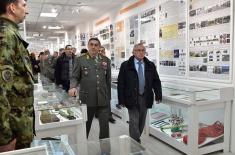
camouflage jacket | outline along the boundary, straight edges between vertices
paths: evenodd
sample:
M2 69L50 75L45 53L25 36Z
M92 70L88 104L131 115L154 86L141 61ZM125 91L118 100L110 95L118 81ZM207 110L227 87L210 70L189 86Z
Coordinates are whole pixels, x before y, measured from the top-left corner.
M23 40L20 35L18 31L18 26L13 22L5 18L0 17L0 131L6 134L9 138L13 135L7 135L8 131L12 129L9 124L9 114L14 110L19 111L24 113L25 112L29 113L29 117L33 116L33 74L28 51L27 50L28 43ZM4 140L8 140L5 135L5 139L0 138L0 145L6 143Z
M70 81L70 88L76 88L80 83L79 96L79 97L82 103L87 105L88 107L101 106L107 106L110 104L111 92L111 70L110 61L107 57L100 55L98 55L96 61L95 59L90 57L91 56L87 53L83 55L80 55L82 56L76 58L72 77Z

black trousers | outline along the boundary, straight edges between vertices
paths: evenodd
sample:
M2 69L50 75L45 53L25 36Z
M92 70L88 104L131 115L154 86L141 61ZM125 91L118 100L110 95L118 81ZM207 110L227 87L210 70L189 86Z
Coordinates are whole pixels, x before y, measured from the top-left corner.
M109 110L109 106L98 106L96 107L87 107L87 113L88 119L86 125L87 138L88 138L92 123L92 121L94 117L95 114L99 115L98 116L100 131L99 135L99 139L109 138L109 112L110 114Z
M140 138L142 133L145 126L146 115L147 113L147 108L146 106L144 97L140 95L138 95L138 105L137 105L133 107L128 109L129 117L129 131L130 137L134 139L135 140L140 143Z

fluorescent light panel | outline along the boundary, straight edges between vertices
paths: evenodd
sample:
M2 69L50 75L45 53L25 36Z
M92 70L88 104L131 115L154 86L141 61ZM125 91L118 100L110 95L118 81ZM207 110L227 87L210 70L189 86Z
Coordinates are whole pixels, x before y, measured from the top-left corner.
M53 30L58 30L63 28L60 26L48 26L48 29Z
M54 12L56 13L40 13L40 17L57 17L58 13Z

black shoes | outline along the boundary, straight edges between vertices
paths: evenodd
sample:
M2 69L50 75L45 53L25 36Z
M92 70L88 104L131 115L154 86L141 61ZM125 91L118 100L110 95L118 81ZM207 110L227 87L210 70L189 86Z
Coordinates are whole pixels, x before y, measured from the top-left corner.
M112 117L110 117L109 120L109 122L113 123L113 124L117 121Z

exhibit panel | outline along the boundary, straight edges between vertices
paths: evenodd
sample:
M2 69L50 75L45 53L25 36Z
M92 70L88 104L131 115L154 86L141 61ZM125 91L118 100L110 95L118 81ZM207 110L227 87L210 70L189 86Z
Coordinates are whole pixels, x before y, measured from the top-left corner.
M156 28L152 28L156 26L156 9L154 8L152 8L140 13L140 20L139 18L140 24L140 42L145 46L146 50L146 55L145 55L148 59L152 61L156 64L157 62L156 57L157 59L157 45L156 40L157 32Z
M139 35L139 18L137 13L136 15L134 15L130 17L125 19L126 38L126 56L128 59L131 55L132 57L132 51L135 44L138 43Z
M186 47L187 43L186 38L187 40L186 33L186 1L184 0L180 0L182 1L160 1L162 2L158 5L159 15L158 14L159 22L159 35L158 33L159 41L159 74L164 75L169 75L180 76L184 77L186 73L186 52L187 54Z
M197 0L193 0L189 2L189 24L188 22L189 28L189 77L193 77L202 79L222 81L227 82L231 81L232 69L232 50L231 45L232 37L231 33L232 31L231 26L232 28L232 8L230 0L222 0L224 1L216 0L211 0L203 1Z

